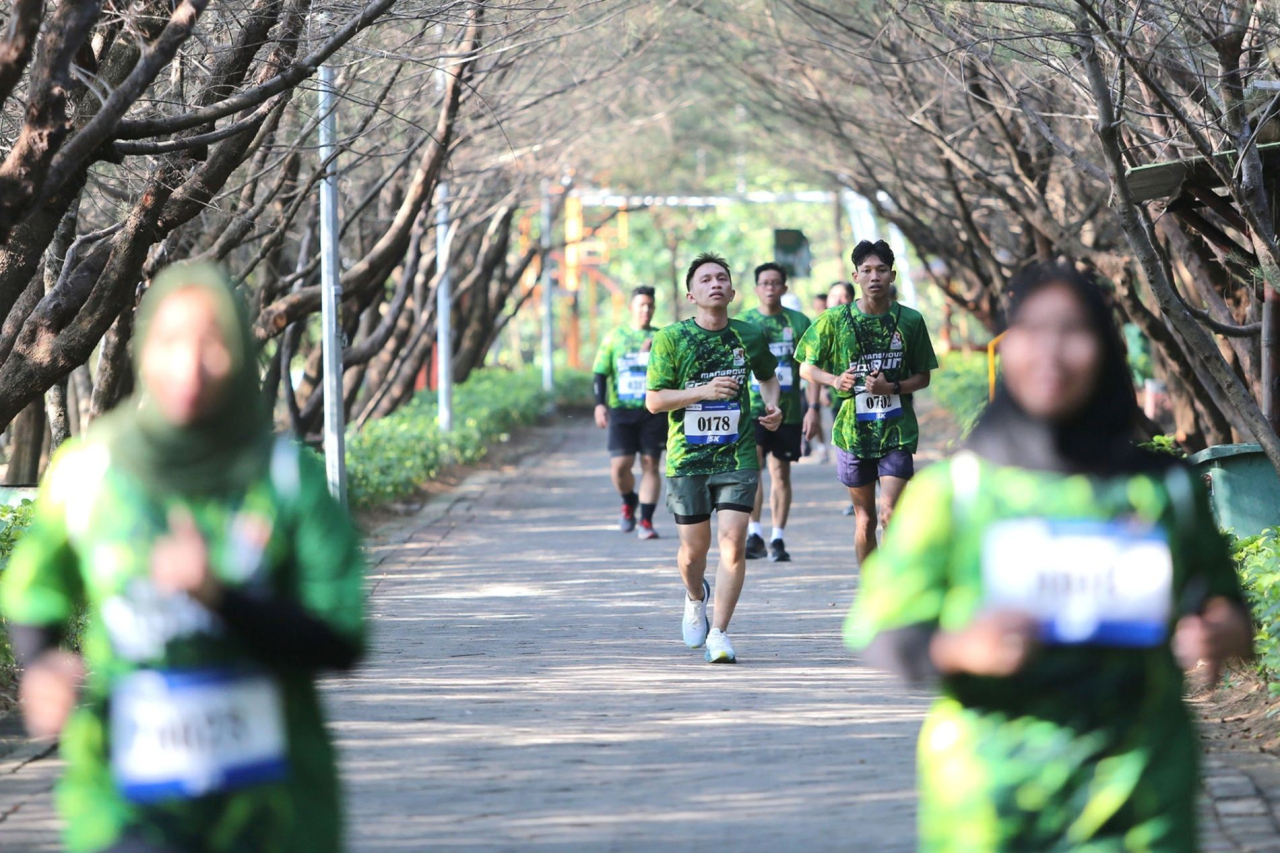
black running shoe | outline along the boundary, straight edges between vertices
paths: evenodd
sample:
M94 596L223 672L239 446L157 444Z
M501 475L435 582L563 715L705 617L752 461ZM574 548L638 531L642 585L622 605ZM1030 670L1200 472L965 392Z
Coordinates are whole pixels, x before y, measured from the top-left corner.
M761 536L757 534L750 534L746 540L745 557L748 559L757 559L764 558L767 554L766 544Z
M783 539L773 539L768 546L768 559L773 562L790 562L791 558L785 547Z

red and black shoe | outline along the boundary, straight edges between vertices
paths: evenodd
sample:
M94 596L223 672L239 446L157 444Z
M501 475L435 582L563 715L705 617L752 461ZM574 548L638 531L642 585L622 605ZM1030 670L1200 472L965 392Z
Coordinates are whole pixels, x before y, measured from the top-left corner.
M642 540L647 540L660 538L656 530L655 530L651 521L641 519L638 534L638 538Z
M624 502L619 521L619 529L625 533L630 533L635 529L636 525L635 507L628 503Z

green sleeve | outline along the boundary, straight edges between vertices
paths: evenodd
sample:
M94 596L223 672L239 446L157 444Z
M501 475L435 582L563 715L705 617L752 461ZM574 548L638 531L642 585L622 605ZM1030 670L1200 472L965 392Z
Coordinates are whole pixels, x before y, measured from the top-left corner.
M647 368L647 390L658 391L678 388L676 373L676 364L672 336L665 330L654 335Z
M793 333L797 341L802 340L804 335L811 326L811 321L807 316L800 312L795 312L793 315L794 322Z
M796 362L810 364L827 371L831 359L830 344L830 337L826 334L829 325L824 314L806 328L795 348L794 355Z
M751 338L746 342L752 371L759 381L763 382L774 376L778 365L777 357L770 351L766 336L758 327L751 327Z
M311 613L345 636L361 642L364 635L364 563L357 533L346 511L329 494L323 463L312 453L303 450L300 454L298 503L292 538L293 561L299 601Z
M55 626L68 622L85 596L77 556L69 540L66 498L85 483L79 482L77 459L78 442L68 442L55 456L40 487L31 525L19 541L0 577L0 613L12 623L39 626Z
M915 327L913 338L909 345L912 363L910 369L911 375L917 374L938 369L939 365L926 325L922 317Z
M859 593L844 625L845 642L853 649L865 648L879 632L921 624L938 623L949 586L948 571L952 549L953 526L950 463L934 465L914 477L906 487L894 512L893 523L887 527L883 541L860 572Z
M608 376L614 375L613 343L615 338L615 333L611 331L603 338L595 357L592 369L593 373Z

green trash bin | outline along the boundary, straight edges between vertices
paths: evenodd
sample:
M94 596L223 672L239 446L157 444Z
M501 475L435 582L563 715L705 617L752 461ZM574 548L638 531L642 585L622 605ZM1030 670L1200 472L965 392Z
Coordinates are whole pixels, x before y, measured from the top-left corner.
M1244 538L1261 533L1264 529L1280 526L1280 477L1258 443L1213 446L1193 455L1188 459L1210 491L1213 514L1220 528L1233 531L1236 536Z

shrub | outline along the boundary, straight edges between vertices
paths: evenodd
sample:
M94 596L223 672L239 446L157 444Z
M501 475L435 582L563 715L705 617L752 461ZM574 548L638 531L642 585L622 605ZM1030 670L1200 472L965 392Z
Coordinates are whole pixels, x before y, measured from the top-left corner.
M420 392L412 401L388 417L366 424L363 430L352 435L348 443L348 477L350 497L355 506L368 507L407 496L434 477L447 465L471 463L482 458L493 444L508 441L511 429L536 422L546 412L548 399L542 388L540 370L531 367L517 371L490 369L475 372L453 391L453 430L446 435L439 430L436 392ZM557 371L556 398L561 406L587 405L591 401L590 375L582 371Z
M34 504L27 499L16 505L0 504L0 573L17 543L30 525L32 519ZM16 673L15 665L8 642L8 633L2 616L0 616L0 707L4 706Z
M939 404L951 414L961 429L961 436L967 436L986 407L988 401L989 387L987 360L986 353L951 352L940 358L940 368L932 374L929 389Z
M1255 536L1232 540L1232 551L1245 592L1249 600L1258 629L1255 640L1259 673L1267 680L1272 694L1280 694L1280 538L1280 529L1270 528Z

